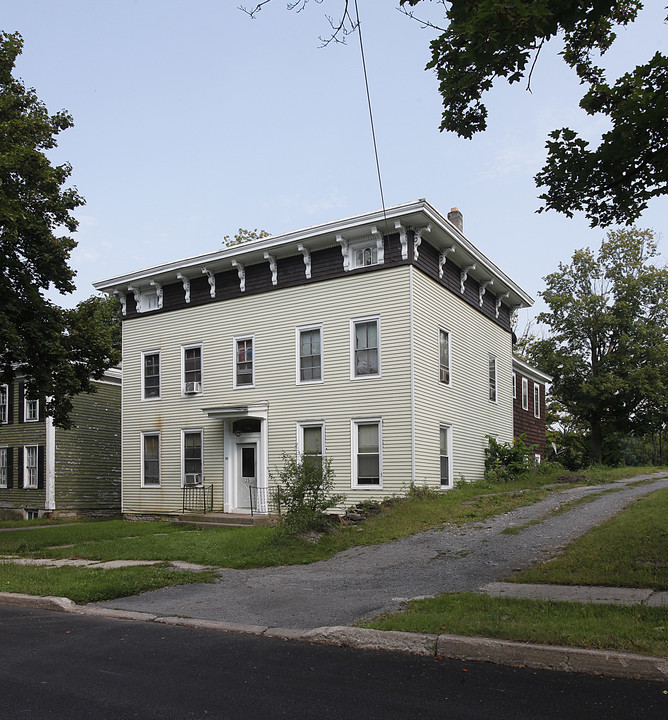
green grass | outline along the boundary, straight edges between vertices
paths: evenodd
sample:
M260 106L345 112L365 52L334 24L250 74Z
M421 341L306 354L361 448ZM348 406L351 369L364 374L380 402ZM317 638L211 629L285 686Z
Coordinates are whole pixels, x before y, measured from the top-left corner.
M668 488L653 492L635 502L624 511L570 544L558 557L547 563L512 576L510 580L518 582L539 583L551 583L569 585L598 585L618 587L652 588L656 590L668 590Z
M404 612L380 617L361 626L385 630L487 637L527 642L639 653L662 657L668 657L668 614L665 609L640 606L627 607L493 598L475 593L454 593L410 602Z
M9 563L0 563L0 591L33 595L67 597L77 603L84 603L100 601L137 594L158 588L197 582L211 582L216 577L214 572L192 572L171 570L163 566L151 566L131 567L108 570L66 566L62 567L39 567L14 565Z

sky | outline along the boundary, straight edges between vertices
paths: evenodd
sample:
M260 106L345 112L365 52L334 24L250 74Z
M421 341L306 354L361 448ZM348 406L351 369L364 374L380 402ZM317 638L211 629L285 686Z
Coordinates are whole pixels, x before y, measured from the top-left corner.
M342 0L310 1L302 12L286 10L286 0L271 0L253 20L238 8L245 0L114 0L113 4L80 0L24 0L4 4L0 29L21 34L25 44L14 74L35 90L50 112L67 109L76 125L61 134L52 161L72 163L71 182L87 200L75 213L80 223L70 264L77 272L77 293L53 297L60 305L71 306L95 293L92 282L216 249L240 228L258 228L277 234L382 208L358 38L322 47L319 38L329 34L327 15L336 16ZM606 233L577 213L572 220L553 212L536 214L540 202L532 177L543 167L547 132L569 125L595 144L606 122L587 116L577 106L583 90L558 55L559 43L542 51L528 93L524 83L498 85L485 97L489 112L488 130L469 141L440 131L441 104L436 76L425 69L434 32L397 11L398 0L359 0L358 4L386 207L425 198L445 215L454 206L464 214L464 232L473 243L537 301L533 309L519 313L519 331L543 307L539 298L544 278L581 247L598 248ZM664 2L650 0L637 23L623 30L604 62L611 80L667 47ZM660 251L667 257L668 198L654 200L635 225L658 233ZM418 7L438 21L438 3Z

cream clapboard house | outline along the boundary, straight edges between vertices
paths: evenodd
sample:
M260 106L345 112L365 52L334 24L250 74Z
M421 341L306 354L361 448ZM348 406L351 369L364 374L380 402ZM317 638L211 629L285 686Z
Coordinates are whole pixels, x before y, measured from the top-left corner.
M512 351L511 315L513 308L531 305L532 299L464 237L458 211L445 218L425 199L248 243L97 282L96 289L119 296L123 307L122 508L125 514L181 513L185 487L206 488L213 510L235 513L250 511L249 486L257 509L267 512L274 471L282 465L282 453L307 452L330 456L338 492L346 493L346 504L404 493L411 483L439 488L482 477L487 434L505 442L513 438Z

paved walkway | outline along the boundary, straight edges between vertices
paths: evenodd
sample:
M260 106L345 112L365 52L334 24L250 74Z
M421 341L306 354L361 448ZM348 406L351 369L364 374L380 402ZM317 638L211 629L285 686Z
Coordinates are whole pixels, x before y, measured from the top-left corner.
M657 489L668 487L668 477L656 474L599 486L574 488L556 493L543 501L473 525L451 525L383 545L352 548L328 560L307 565L249 570L221 570L217 583L171 587L97 604L101 607L260 626L302 629L336 625L351 625L356 621L401 608L403 602L411 598L455 591L482 591L487 584L501 581L516 571L547 560L569 542L626 507L630 502ZM586 497L592 501L564 507L567 503ZM552 514L560 507L566 511L558 515ZM502 532L515 527L516 533Z

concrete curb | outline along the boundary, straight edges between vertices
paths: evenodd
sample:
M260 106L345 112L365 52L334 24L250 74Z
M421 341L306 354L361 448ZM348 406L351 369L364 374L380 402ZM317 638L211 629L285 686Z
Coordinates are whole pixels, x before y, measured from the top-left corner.
M78 605L67 598L49 596L43 597L29 595L0 592L0 603L84 615L137 621L162 623L169 625L278 638L376 651L399 652L426 657L445 658L500 664L518 667L600 675L620 678L668 681L668 659L620 652L531 644L486 638L387 631L341 626L307 629L279 628L170 616L158 616L148 613Z

